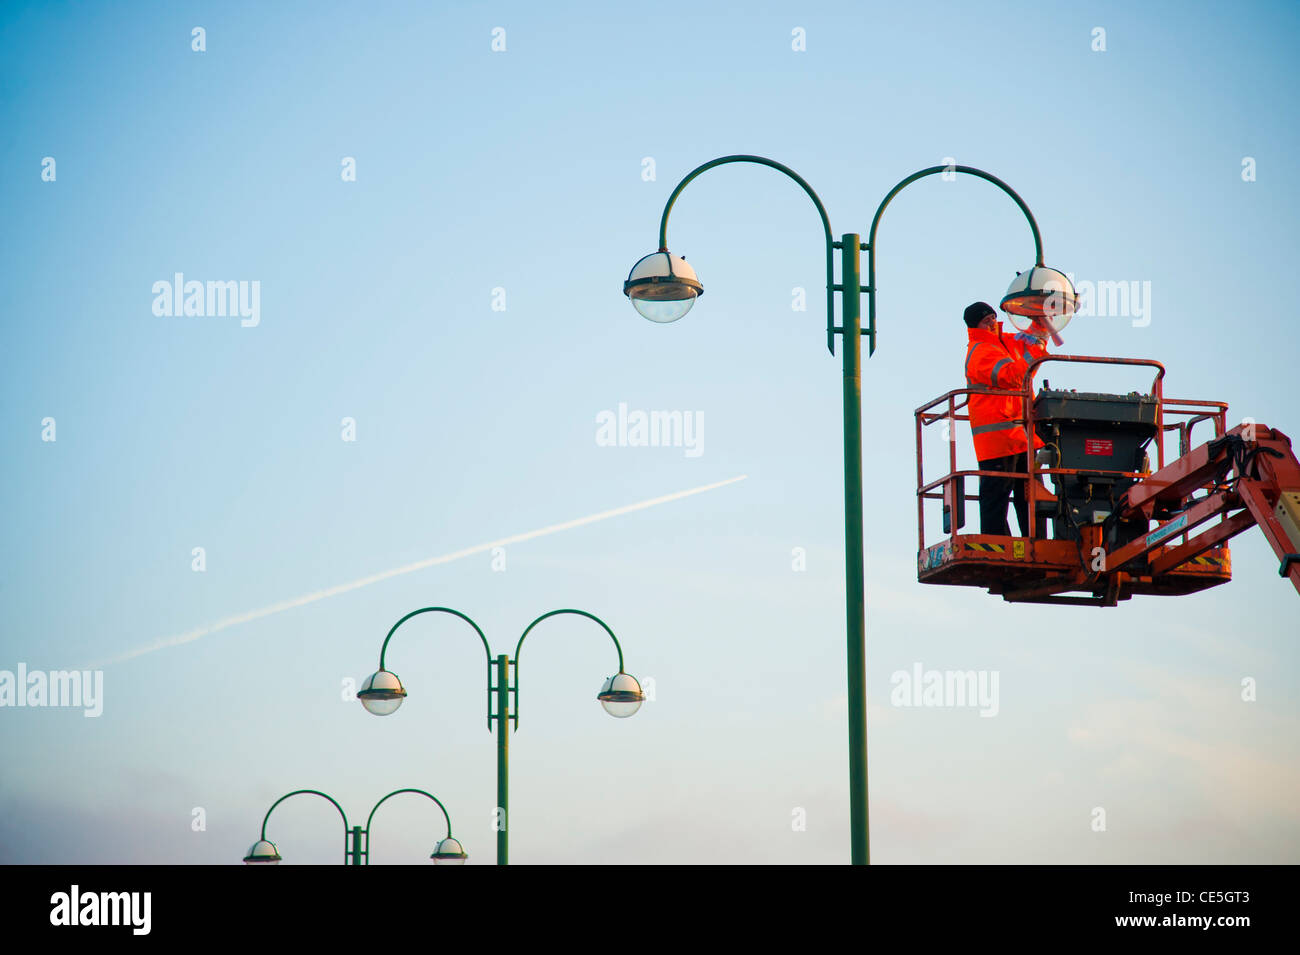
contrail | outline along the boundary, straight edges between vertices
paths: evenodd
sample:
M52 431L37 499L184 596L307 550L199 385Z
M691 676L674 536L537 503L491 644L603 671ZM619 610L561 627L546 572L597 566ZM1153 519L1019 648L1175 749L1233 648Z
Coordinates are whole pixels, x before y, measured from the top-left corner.
M216 632L345 593L385 580L453 561L498 547L525 541L620 516L716 489L744 480L748 475L740 475L726 480L650 499L481 544L439 556L428 558L261 608L225 618L211 624L158 640L153 643L128 651L97 665L83 668L92 670L133 659L152 652L189 643Z

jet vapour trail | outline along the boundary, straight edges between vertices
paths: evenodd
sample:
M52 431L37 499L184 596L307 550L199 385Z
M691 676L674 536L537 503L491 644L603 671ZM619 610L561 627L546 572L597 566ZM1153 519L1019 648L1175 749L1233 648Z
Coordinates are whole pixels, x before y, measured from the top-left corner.
M456 560L503 546L518 543L631 513L723 487L746 479L747 475L740 475L726 480L653 498L522 533L397 567L362 578L222 619L214 623L172 636L161 638L153 643L125 652L97 665L82 668L92 670L133 659L156 651L189 643L216 632L365 587L378 582Z

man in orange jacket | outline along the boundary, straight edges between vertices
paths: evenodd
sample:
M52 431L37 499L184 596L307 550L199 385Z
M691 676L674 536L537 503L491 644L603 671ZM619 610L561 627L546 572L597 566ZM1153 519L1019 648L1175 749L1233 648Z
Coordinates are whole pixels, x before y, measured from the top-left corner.
M968 386L1006 392L1002 394L973 394L969 396L968 409L979 470L1027 474L1028 460L1021 395L1026 369L1026 344L1004 336L994 308L983 302L976 302L965 309L964 320L968 328L968 344L965 367ZM1025 479L998 476L992 477L981 476L979 485L980 527L983 534L1010 536L1007 512L1009 499L1013 500L1021 536L1028 536L1028 510ZM1041 446L1041 440L1035 434L1035 446Z

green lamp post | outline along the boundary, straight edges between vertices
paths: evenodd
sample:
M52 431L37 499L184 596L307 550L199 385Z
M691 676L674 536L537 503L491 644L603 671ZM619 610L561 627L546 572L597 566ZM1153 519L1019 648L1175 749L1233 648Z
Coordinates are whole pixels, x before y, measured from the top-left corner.
M683 178L669 196L660 220L658 250L637 261L622 288L640 315L662 325L684 318L704 290L697 273L683 258L668 252L667 221L675 201L689 183L708 169L731 163L753 163L776 169L797 183L812 200L821 218L825 239L827 323L827 346L833 356L835 334L842 335L846 601L851 857L852 864L869 864L869 847L865 665L865 614L862 504L863 490L861 435L861 374L860 335L868 336L869 355L874 353L876 340L876 233L884 210L903 187L931 175L954 172L975 176L998 186L1015 201L1029 222L1035 245L1035 265L1015 277L1001 303L1004 311L1044 325L1059 345L1057 333L1073 312L1078 298L1066 275L1044 266L1041 237L1035 219L1024 201L1005 182L979 169L965 166L933 166L912 174L892 188L877 208L866 244L853 232L834 240L826 208L809 184L788 166L754 155L731 155L702 164ZM860 297L864 291L868 297L868 325L861 328ZM860 251L868 252L867 285L861 285ZM834 282L834 250L841 251L841 283ZM834 292L841 292L841 323L835 323Z
M345 838L344 851L344 865L369 865L369 833L375 812L386 801L396 795L407 793L423 795L437 804L443 815L447 831L446 836L438 842L430 858L437 864L463 864L468 858L461 843L453 837L449 816L444 805L432 794L416 788L403 788L392 792L381 798L371 810L365 827L349 827L345 812L336 800L321 791L306 789L293 791L279 798L268 810L264 819L259 840L253 844L243 859L244 864L279 864L282 859L275 844L268 840L266 830L271 814L278 805L291 797L302 794L317 795L327 800L338 810L343 821Z
M504 653L494 657L483 630L464 613L447 607L427 607L410 612L396 622L385 637L381 649L379 670L366 679L357 696L367 711L378 716L392 715L408 694L397 675L386 668L386 653L389 642L399 627L409 619L424 613L444 613L452 615L468 623L481 640L487 659L487 726L490 733L495 722L497 733L497 865L508 865L508 764L510 723L517 731L519 718L519 658L524 640L535 627L546 619L563 614L577 615L594 621L606 632L614 644L618 657L618 672L606 679L597 697L605 711L617 718L631 717L646 698L638 681L625 671L621 645L610 627L598 617L585 611L573 609L557 609L539 616L526 627L518 641L513 659ZM512 666L514 675L513 686L510 679Z

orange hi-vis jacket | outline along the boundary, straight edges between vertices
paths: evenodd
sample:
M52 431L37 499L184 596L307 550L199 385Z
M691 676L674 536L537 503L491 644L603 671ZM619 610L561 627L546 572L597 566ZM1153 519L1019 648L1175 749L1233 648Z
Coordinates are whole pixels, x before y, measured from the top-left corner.
M1010 392L1006 395L974 394L969 395L968 409L977 460L983 461L1026 452L1022 400L1020 394L1027 369L1025 358L1027 345L1002 336L1002 326L999 322L995 331L969 327L965 371L968 387L979 387ZM1041 446L1042 440L1035 436L1035 447Z
M1012 352L1020 352L1027 373L1028 367L1033 361L1048 355L1046 340L1041 337L1024 332L1019 332L1012 338ZM1034 445L1036 449L1044 446L1044 440L1035 432L1034 439Z
M1046 343L1043 339L1025 332L1019 332L1013 336L1009 344L1013 353L1021 358L1026 367L1033 361L1047 355Z

